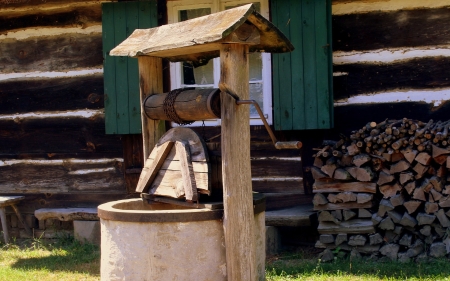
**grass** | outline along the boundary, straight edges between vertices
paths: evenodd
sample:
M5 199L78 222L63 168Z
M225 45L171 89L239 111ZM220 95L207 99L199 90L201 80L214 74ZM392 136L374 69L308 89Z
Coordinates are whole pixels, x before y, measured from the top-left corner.
M439 259L424 263L404 263L388 261L388 260L371 261L367 259L350 260L349 258L342 259L338 259L330 263L322 263L317 258L317 252L313 255L303 251L299 251L293 254L289 253L270 258L266 264L266 275L267 281L291 281L298 280L321 281L335 280L344 281L364 281L387 280L391 281L410 280L436 281L437 280L450 280L450 260L446 259Z
M0 245L0 281L6 281L25 280L29 281L36 280L54 281L85 280L100 280L99 270L100 266L100 252L98 246L87 244L82 244L70 237L60 237L62 238L50 240L32 239L16 241L7 245L3 244Z

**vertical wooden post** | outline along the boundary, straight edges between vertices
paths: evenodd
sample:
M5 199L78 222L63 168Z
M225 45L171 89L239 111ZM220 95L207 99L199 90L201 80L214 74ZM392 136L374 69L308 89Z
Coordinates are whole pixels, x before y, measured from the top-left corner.
M159 94L163 93L163 80L162 59L160 58L148 56L139 56L138 59L139 72L140 94L141 114L142 126L143 148L144 164L149 155L161 136L165 133L165 124L163 120L150 120L144 115L143 102L146 97L152 94Z
M226 93L221 93L221 108L222 134L221 138L222 148L222 164L224 211L224 227L228 281L251 281L256 280L256 251L254 239L254 221L250 158L250 143L249 106L236 106L235 99ZM248 46L241 44L223 44L220 51L221 69L221 83L226 84L229 89L238 95L240 99L249 99Z

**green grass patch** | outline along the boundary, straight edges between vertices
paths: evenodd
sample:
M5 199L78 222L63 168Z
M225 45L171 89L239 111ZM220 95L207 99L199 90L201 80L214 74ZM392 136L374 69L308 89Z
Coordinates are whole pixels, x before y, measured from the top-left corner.
M99 270L100 266L100 251L97 246L89 244L82 244L70 237L62 237L58 239L47 240L31 239L16 241L8 245L0 244L0 281L31 280L43 280L47 281L60 280L100 280Z
M387 280L391 281L410 280L422 280L427 281L446 280L450 280L450 261L447 259L438 259L422 263L402 263L385 260L373 261L366 259L350 260L350 258L342 259L338 259L333 262L327 263L323 263L316 258L307 255L301 254L286 254L273 258L266 263L266 277L268 281L287 281L300 280L323 281L327 280L352 281L364 281Z

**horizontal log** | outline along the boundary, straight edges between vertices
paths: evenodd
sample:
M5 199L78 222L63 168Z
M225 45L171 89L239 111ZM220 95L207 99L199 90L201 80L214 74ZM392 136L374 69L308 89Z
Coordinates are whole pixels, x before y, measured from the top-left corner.
M61 5L61 0L25 0L19 1L6 1L0 2L0 6L1 10L10 12L13 11L24 11L31 10L28 8L33 7L35 11L43 8L50 7L54 8L59 7L62 9L76 5L90 3L98 4L99 2L95 0L67 0L63 2L67 5Z
M425 58L419 58L403 61L394 62L389 64L375 64L369 63L338 65L334 65L334 71L348 73L348 75L335 78L344 81L337 81L334 90L335 94L333 98L338 99L345 98L362 94L371 94L375 92L386 92L398 89L431 89L441 87L450 87L450 81L446 72L450 64L450 58L446 57L427 57Z
M311 204L312 200L312 196L299 193L289 192L284 193L265 193L264 195L266 198L266 211L272 210L276 210L286 208L293 207L306 204Z
M0 40L0 51L3 55L0 59L0 64L2 64L1 73L43 71L66 71L71 69L80 68L96 67L101 66L103 62L102 53L102 40L101 33L81 34L71 33L56 36L44 37L35 37L23 40L7 39Z
M337 16L333 16L333 50L340 50L349 51L356 50L369 50L387 48L424 46L445 45L448 43L446 39L450 34L450 18L447 7L433 9L415 9L390 12L372 12L360 14L353 14Z
M350 191L355 192L376 193L376 183L366 182L343 182L328 180L316 180L313 186L313 192L316 193L340 192Z
M10 158L15 155L30 158L25 155L46 155L46 158L50 158L57 154L70 154L77 153L79 157L85 158L83 155L92 155L86 158L90 158L96 154L98 158L107 155L114 155L117 157L122 157L122 143L119 136L109 135L105 135L104 130L104 119L99 117L92 119L60 116L60 118L27 119L16 122L12 120L0 120L0 158Z
M338 224L327 222L320 222L318 228L318 232L321 234L337 234L341 233L354 234L363 234L368 233L366 234L374 233L375 229L371 220L356 219L354 220L345 221Z
M0 111L2 115L9 114L26 113L38 111L59 111L81 109L99 109L104 107L104 99L103 74L100 73L87 76L58 78L31 78L8 80L0 81L0 101Z
M78 192L86 194L89 193L124 193L126 189L122 171L122 162L118 159L101 159L97 160L69 159L64 160L47 160L35 161L25 160L16 162L12 161L5 161L0 168L0 189L4 193L63 193Z
M267 193L289 193L294 192L298 194L305 194L305 192L302 179L290 178L289 177L283 178L275 178L271 177L265 178L258 178L252 177L252 190L256 192Z
M354 202L349 202L345 203L330 203L322 205L314 206L314 210L339 210L352 209L369 208L373 207L373 202L360 203Z

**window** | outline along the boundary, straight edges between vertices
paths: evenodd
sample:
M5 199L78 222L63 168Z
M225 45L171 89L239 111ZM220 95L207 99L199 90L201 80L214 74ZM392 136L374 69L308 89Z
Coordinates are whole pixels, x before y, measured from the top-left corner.
M168 23L173 23L195 18L250 3L253 3L258 10L264 17L269 18L268 0L256 1L255 2L242 0L235 1L219 0L180 0L180 1L167 1ZM249 57L249 82L250 98L256 100L259 104L269 124L272 124L272 95L271 90L272 86L271 67L271 55L267 53L252 53ZM170 67L171 81L171 89L187 87L212 88L218 88L220 77L220 58L211 59L206 65L194 68L189 63L171 63ZM250 108L250 125L261 125L262 123L255 109L252 105ZM205 125L220 125L220 120L205 120ZM201 122L195 122L191 126L199 126Z

